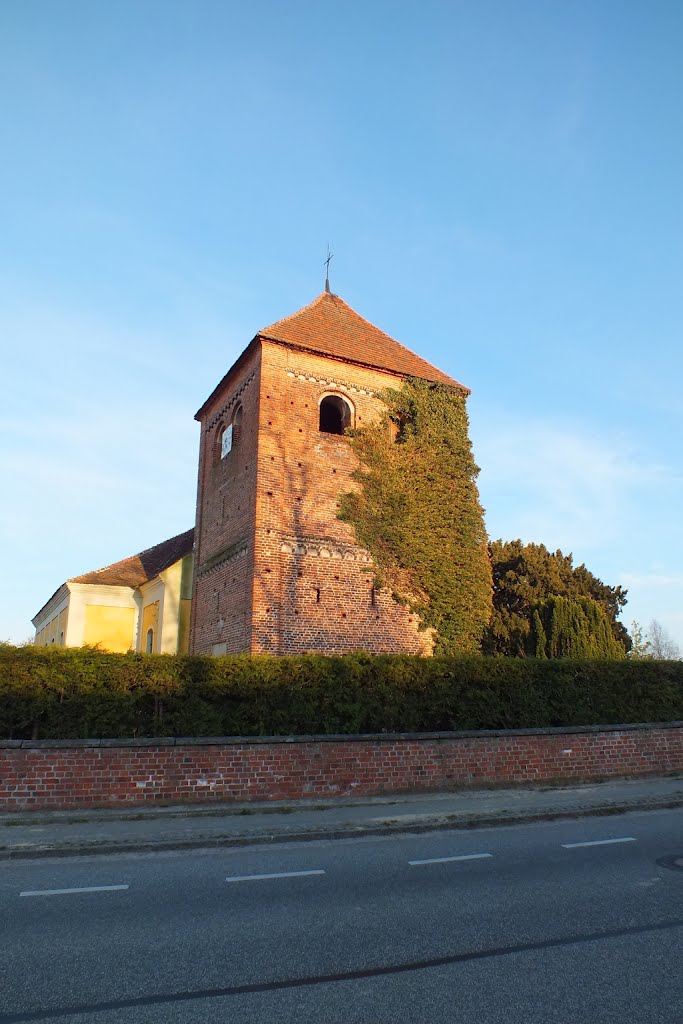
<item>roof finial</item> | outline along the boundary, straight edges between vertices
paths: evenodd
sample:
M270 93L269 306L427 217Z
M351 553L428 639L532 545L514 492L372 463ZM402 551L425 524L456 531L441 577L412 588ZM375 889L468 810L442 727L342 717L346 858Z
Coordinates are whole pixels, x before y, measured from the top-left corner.
M327 248L327 257L324 262L326 266L325 292L330 294L331 292L329 281L329 266L330 262L334 255L330 251L329 242Z

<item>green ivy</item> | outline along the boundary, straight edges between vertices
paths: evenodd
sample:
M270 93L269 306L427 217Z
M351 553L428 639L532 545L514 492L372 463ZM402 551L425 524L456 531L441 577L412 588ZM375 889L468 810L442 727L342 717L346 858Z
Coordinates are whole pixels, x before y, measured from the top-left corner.
M478 653L492 610L492 577L485 529L476 480L479 471L472 456L464 394L447 386L411 377L399 390L389 389L380 396L387 409L379 422L352 433L350 442L361 463L354 476L359 489L342 497L339 517L353 526L359 544L370 551L378 568L378 584L388 586L397 600L407 604L421 619L423 627L434 629L434 653L447 655Z

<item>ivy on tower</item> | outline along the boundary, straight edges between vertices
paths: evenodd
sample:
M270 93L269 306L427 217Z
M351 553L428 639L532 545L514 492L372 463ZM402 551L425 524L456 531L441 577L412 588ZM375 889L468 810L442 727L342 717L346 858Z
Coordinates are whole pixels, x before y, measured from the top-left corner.
M380 422L352 433L351 443L361 463L354 476L359 488L342 496L339 517L353 526L359 543L370 551L378 568L378 584L388 586L396 599L408 605L434 633L434 654L478 653L492 612L492 576L482 509L476 483L479 470L474 461L469 436L465 394L447 385L409 377L400 389L390 389L381 394L386 410Z

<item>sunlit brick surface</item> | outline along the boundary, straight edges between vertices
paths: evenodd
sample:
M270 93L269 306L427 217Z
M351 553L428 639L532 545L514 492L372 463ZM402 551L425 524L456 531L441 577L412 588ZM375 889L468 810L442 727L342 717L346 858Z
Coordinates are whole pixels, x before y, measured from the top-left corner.
M401 385L401 377L257 338L199 413L202 426L197 508L191 650L195 653L346 653L361 650L377 653L431 654L431 634L421 629L418 618L384 591L374 590L375 570L369 554L357 545L352 529L337 518L339 496L356 486L352 478L357 462L346 437L319 431L319 403L326 394L340 394L349 404L356 427L376 420L382 408L377 392ZM220 459L220 434L240 404L243 423L230 455Z
M452 734L268 740L191 741L180 739L142 745L118 741L81 741L0 743L0 809L13 810L46 808L61 809L101 806L144 805L151 802L248 801L343 797L407 792L440 791L468 786L589 780L646 775L683 771L683 726L618 727L600 730Z

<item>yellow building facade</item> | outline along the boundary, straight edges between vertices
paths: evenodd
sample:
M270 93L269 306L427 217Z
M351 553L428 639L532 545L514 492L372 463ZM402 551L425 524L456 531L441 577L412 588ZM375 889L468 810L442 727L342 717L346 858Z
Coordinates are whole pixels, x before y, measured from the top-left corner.
M193 562L194 530L188 531L105 568L67 580L32 619L36 645L97 646L110 652L185 653L188 649Z

